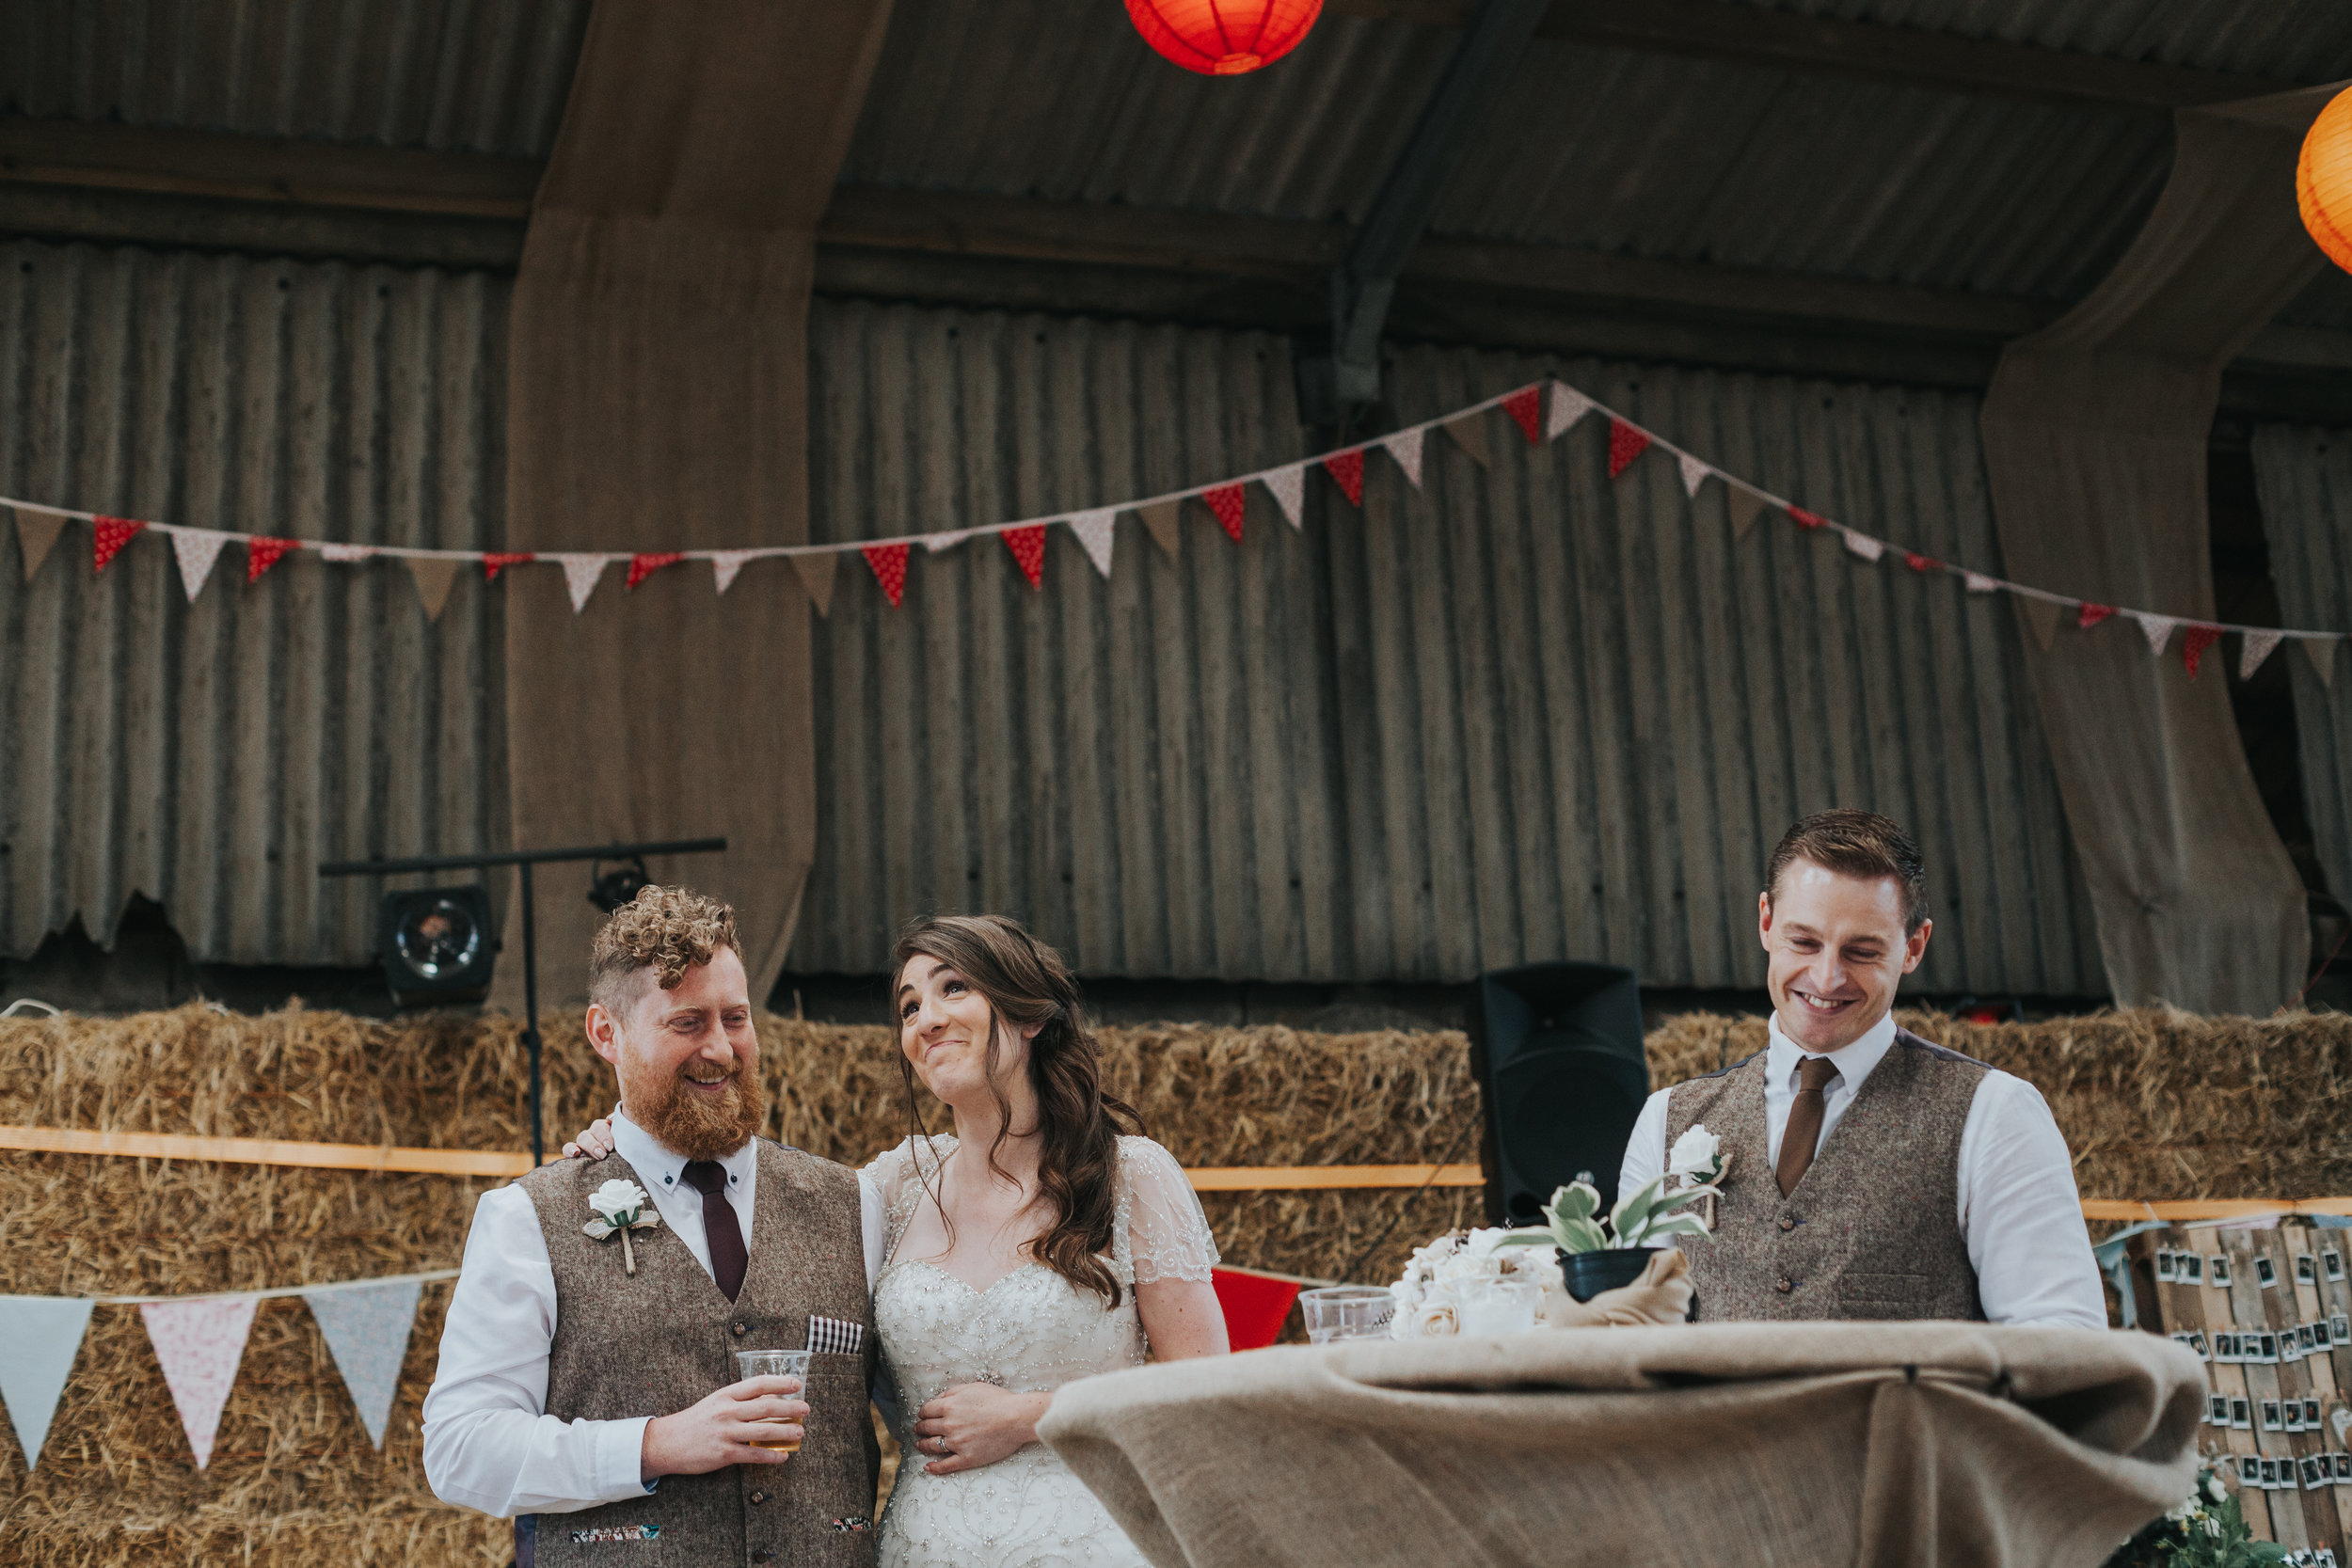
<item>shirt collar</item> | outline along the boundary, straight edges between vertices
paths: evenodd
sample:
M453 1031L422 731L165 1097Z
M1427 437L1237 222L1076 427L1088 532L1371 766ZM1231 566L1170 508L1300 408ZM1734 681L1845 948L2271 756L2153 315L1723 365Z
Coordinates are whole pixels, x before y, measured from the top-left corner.
M667 1148L623 1114L615 1115L611 1122L615 1150L648 1184L667 1194L691 1190L683 1175L687 1158ZM755 1174L757 1141L755 1137L718 1161L726 1175L729 1195L740 1192Z
M1897 1028L1890 1011L1851 1044L1826 1055L1837 1068L1839 1079L1849 1093L1858 1092L1863 1083L1893 1046ZM1783 1034L1776 1014L1771 1019L1767 1066L1775 1083L1788 1083L1803 1056L1809 1055Z

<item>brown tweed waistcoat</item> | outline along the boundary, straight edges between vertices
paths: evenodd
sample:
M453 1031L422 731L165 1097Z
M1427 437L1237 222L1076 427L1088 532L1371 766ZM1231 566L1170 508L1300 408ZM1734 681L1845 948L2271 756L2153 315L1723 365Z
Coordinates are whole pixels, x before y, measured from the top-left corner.
M1957 1218L1959 1145L1971 1102L1989 1067L1899 1029L1894 1043L1853 1098L1792 1194L1783 1198L1769 1158L1764 1095L1768 1052L1671 1089L1668 1106L1667 1148L1695 1123L1705 1123L1731 1158L1710 1240L1683 1238L1702 1321L1863 1319L1983 1320L1978 1282Z
M534 1568L603 1563L638 1568L872 1567L876 1453L868 1412L868 1380L878 1351L864 1259L860 1194L855 1172L805 1152L759 1140L749 1261L738 1299L731 1303L669 1227L630 1232L638 1272L627 1275L618 1238L598 1242L584 1235L589 1196L608 1179L647 1182L620 1157L549 1164L519 1180L533 1199L552 1266L558 1304L545 1411L564 1419L615 1419L676 1413L739 1378L735 1351L805 1348L812 1314L864 1325L862 1352L815 1355L803 1396L812 1408L802 1449L782 1465L734 1465L704 1475L667 1475L650 1494L586 1511L536 1516Z

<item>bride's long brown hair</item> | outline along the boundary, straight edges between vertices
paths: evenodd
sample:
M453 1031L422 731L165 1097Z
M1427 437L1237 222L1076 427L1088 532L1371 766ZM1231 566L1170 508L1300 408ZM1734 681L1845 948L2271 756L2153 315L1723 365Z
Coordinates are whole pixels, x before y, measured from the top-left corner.
M987 1155L989 1169L1005 1176L996 1152L1011 1132L1011 1108L998 1082L1007 1029L1038 1028L1029 1044L1027 1076L1038 1100L1040 1148L1038 1197L1051 1212L1052 1223L1029 1246L1034 1257L1081 1289L1100 1292L1113 1309L1122 1302L1121 1287L1097 1255L1113 1246L1117 1138L1122 1131L1140 1132L1140 1118L1131 1106L1102 1089L1100 1045L1083 1011L1075 984L1057 951L1035 940L1017 921L1002 915L943 915L917 919L902 930L894 950L893 1002L907 963L920 954L951 969L984 999L993 1017L985 1069L1001 1120ZM911 1134L928 1139L915 1093L915 1076L904 1048L905 1022L899 1022L899 1058Z

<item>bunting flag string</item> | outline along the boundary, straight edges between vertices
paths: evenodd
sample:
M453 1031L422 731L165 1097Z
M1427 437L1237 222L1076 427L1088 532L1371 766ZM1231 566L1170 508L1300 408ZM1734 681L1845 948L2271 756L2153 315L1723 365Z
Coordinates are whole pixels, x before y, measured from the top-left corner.
M300 1296L316 1321L371 1440L380 1451L424 1283L456 1278L459 1270L445 1269L361 1280L183 1296L112 1295L68 1297L0 1295L0 1399L29 1469L35 1468L96 1306L137 1306L198 1468L207 1467L258 1307L264 1300Z
M437 619L461 564L479 563L488 583L510 568L544 562L562 566L574 612L581 613L609 564L628 562L627 587L633 590L654 572L689 559L711 562L715 593L724 594L749 563L772 557L787 560L819 617L828 614L839 556L860 552L893 609L904 599L912 546L937 553L986 533L999 535L1028 585L1041 590L1050 528L1066 524L1103 578L1111 575L1118 519L1135 513L1167 557L1178 557L1184 502L1199 499L1235 543L1243 542L1248 485L1263 484L1293 529L1304 529L1308 472L1318 467L1351 506L1363 506L1367 455L1376 444L1416 490L1423 483L1428 432L1439 428L1481 468L1492 464L1486 416L1500 409L1534 446L1560 438L1596 413L1606 420L1606 473L1619 479L1653 448L1673 455L1685 495L1695 503L1710 477L1724 482L1725 510L1735 540L1743 540L1765 511L1779 512L1803 530L1835 529L1849 554L1874 564L1892 549L1914 574L1958 576L1969 593L2014 595L2036 641L2048 648L2059 615L2071 610L2076 628L2088 631L2117 613L2131 616L2159 657L2181 627L2183 665L2193 679L2204 655L2225 634L2241 637L2240 676L2249 677L2284 640L2300 642L2323 684L2332 680L2335 646L2346 633L2197 621L2049 592L1945 561L1869 534L1734 476L1561 380L1547 378L1353 446L1234 477L1127 502L1003 523L881 538L801 546L625 552L505 552L320 542L146 521L0 497L0 507L13 512L25 577L39 569L68 521L92 527L92 570L102 572L143 531L168 535L186 597L195 602L228 543L244 544L249 585L289 553L315 550L326 562L358 565L379 558L401 561L411 572L428 620Z

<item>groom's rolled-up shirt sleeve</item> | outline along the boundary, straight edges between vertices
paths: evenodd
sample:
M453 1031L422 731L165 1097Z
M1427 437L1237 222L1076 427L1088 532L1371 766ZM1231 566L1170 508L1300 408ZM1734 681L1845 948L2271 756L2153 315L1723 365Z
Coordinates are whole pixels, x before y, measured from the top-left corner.
M544 1413L550 1341L557 1323L557 1298L544 1238L529 1194L512 1186L486 1192L479 1201L440 1341L438 1370L423 1406L423 1462L429 1483L440 1500L497 1516L571 1512L644 1495L642 1458L644 1426L655 1412L625 1420L565 1420Z

